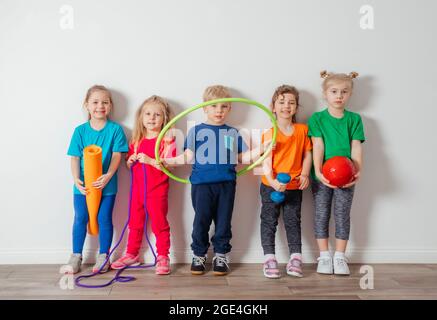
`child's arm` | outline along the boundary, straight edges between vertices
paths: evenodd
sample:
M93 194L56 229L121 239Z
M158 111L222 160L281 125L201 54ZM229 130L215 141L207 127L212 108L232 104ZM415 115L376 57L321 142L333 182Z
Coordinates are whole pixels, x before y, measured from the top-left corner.
M263 172L269 184L275 191L284 192L286 189L286 184L281 184L278 180L273 178L272 169L272 158L270 154L263 162Z
M128 170L130 170L135 162L138 161L137 146L137 144L130 144L128 148L128 152L125 157L126 162L126 166Z
M168 161L171 162L175 162L174 158L176 157L177 148L176 146L175 137L171 136L165 139L164 140L164 148L162 152L161 158L162 160L161 165L167 168L171 168L176 167L176 165L165 162L165 159L169 159L172 158L173 160Z
M150 165L160 170L161 169L159 165L157 164L156 160L150 157L143 153L136 153L136 148L134 153L133 149L129 149L129 151L127 155L126 156L126 165L128 169L129 170L130 170L133 164L137 161L141 163Z
M309 185L309 176L311 168L312 162L312 152L310 151L306 151L304 157L302 168L302 170L300 176L295 178L299 178L300 183L299 185L299 189L302 190L306 189Z
M93 184L91 185L97 189L103 189L111 179L112 177L116 172L121 162L121 152L113 152L111 160L110 165L106 174L104 174L98 178L95 182L91 183Z
M350 183L342 187L344 188L348 188L356 184L358 180L359 180L363 162L362 161L362 142L359 140L352 140L351 147L351 157L356 169L356 173L354 176L354 180Z
M126 158L126 165L128 169L129 170L130 170L132 166L135 162L136 160L137 162L138 158L137 154L133 153L135 154L131 154L130 156L126 156L127 160Z
M176 156L176 145L175 141L172 136L171 141L172 148L171 149L171 154L166 154L169 156L161 158L161 165L172 168L172 167L176 167L181 166L187 164L192 164L195 157L194 153L196 149L195 138L196 133L195 128L191 128L189 132L187 137L184 143L184 152L178 156Z
M86 195L88 191L88 189L84 187L84 182L80 180L80 157L75 156L71 156L71 170L75 185L80 192L84 195Z
M138 153L137 156L137 160L141 163L149 165L154 167L159 170L161 170L161 168L156 159L150 157L143 153Z
M244 163L248 163L246 162L252 163L258 160L264 153L267 149L271 141L266 141L259 146L254 148L250 150L247 150L238 154L238 160L240 163L244 161Z
M322 138L316 137L312 137L313 149L313 158L315 173L316 177L325 185L331 188L338 188L330 184L329 185L329 180L328 180L324 177L322 173L322 169L324 157L324 143Z
M174 167L181 166L187 164L191 164L193 159L194 159L194 152L191 150L187 148L181 155L175 157L162 159L162 164L167 167Z

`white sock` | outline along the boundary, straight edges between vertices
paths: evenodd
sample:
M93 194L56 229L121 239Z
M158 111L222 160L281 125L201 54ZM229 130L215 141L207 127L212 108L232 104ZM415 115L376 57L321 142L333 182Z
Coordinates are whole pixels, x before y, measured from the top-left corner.
M264 257L264 261L267 261L271 259L276 259L275 256L275 254L265 254Z
M290 260L294 259L292 258L297 258L301 260L302 260L302 254L300 253L294 253L290 255Z
M321 251L320 253L320 257L323 258L323 257L327 257L331 258L330 252L328 251Z
M214 254L219 257L226 257L226 254L218 253Z
M340 258L344 259L345 258L345 254L344 252L336 251L335 252L334 257L336 258Z

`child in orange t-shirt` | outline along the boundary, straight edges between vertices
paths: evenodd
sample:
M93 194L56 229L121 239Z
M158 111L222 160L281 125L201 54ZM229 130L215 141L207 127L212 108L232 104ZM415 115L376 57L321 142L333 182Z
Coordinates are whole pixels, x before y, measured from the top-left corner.
M296 88L286 85L282 85L275 90L270 106L277 119L278 129L276 144L270 156L266 158L263 164L264 174L260 188L262 202L261 215L261 240L265 258L263 269L264 275L269 278L280 278L280 273L275 255L275 236L281 207L283 211L283 218L289 247L290 259L286 267L287 275L302 277L301 234L301 211L302 191L309 186L309 177L312 161L311 151L312 147L308 134L308 127L304 124L296 123L295 117L299 104L299 93ZM280 203L275 203L270 196L273 191L284 192L285 200ZM292 178L288 184L281 184L276 178L279 173L286 173ZM263 135L263 142L271 140L272 128Z

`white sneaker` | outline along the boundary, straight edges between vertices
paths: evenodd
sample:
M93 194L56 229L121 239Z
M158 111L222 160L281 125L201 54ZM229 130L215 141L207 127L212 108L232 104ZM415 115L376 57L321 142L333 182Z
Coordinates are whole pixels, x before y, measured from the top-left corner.
M347 263L347 259L343 257L334 257L333 262L334 260L334 274L339 275L350 275L350 271Z
M81 268L82 260L82 255L80 254L71 254L70 258L67 264L67 265L64 266L65 269L67 274L75 274L79 272L80 272Z
M333 274L333 264L332 257L328 256L329 257L320 257L317 259L318 263L317 269L317 273L324 274Z
M104 273L108 271L109 271L109 265L110 267L109 259L107 259L107 254L102 253L104 254L98 254L97 259L95 264L93 267L92 272L94 273L98 272L100 269L100 272L100 273Z

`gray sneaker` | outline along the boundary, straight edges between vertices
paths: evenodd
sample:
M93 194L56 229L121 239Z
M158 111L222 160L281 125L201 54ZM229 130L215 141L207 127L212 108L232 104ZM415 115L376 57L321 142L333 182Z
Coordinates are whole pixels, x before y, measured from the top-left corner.
M70 258L66 266L67 271L66 272L66 273L71 274L75 274L79 272L80 272L81 268L82 260L82 255L80 254L71 254Z
M95 265L93 267L92 272L95 273L99 271L103 264L105 264L105 265L101 271L100 272L100 273L104 273L108 271L109 269L109 259L107 259L107 254L103 253L98 255L97 258Z

